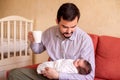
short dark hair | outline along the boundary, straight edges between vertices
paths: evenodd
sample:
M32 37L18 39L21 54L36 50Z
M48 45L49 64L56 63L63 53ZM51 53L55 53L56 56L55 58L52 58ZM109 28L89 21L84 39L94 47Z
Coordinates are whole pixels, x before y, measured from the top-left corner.
M75 17L78 17L78 21L80 17L80 12L76 5L72 3L64 3L63 6L62 4L58 10L57 14L58 24L60 21L61 17L65 20L71 21L75 19Z
M80 67L82 66L77 67L79 75L80 74L81 74L85 75L90 73L92 69L91 65L88 61L84 60L85 67Z

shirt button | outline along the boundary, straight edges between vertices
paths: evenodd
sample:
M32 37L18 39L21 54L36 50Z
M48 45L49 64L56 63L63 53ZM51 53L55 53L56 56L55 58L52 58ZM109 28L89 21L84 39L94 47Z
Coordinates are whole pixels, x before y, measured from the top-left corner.
M62 41L62 45L63 44L66 42Z

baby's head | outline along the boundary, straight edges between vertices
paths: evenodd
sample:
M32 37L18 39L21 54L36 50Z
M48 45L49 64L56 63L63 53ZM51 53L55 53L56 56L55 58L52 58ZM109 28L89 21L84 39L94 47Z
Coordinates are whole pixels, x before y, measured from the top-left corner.
M91 66L91 64L87 61L83 59L78 59L74 61L74 64L77 69L79 74L81 74L85 75L90 73L92 69Z

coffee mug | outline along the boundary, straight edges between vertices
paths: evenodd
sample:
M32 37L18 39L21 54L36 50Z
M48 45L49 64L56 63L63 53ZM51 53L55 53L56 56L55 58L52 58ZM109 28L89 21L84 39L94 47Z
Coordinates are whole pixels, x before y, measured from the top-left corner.
M37 43L41 43L42 31L33 31L32 34L33 32L34 42Z

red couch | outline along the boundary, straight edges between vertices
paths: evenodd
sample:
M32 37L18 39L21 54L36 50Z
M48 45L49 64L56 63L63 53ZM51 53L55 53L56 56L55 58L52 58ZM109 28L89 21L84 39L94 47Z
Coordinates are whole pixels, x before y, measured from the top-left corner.
M95 73L95 80L120 80L120 61L119 63L120 59L120 38L113 37L109 36L100 36L92 34L90 34L91 39L92 38L95 50L95 66L96 64ZM32 68L36 68L38 64L33 64L35 65L28 66L26 67Z
M90 35L93 41L95 50L95 63L96 67L95 72L95 80L120 80L120 61L119 63L120 59L120 38L113 37L109 36L104 36L92 35L92 34Z

